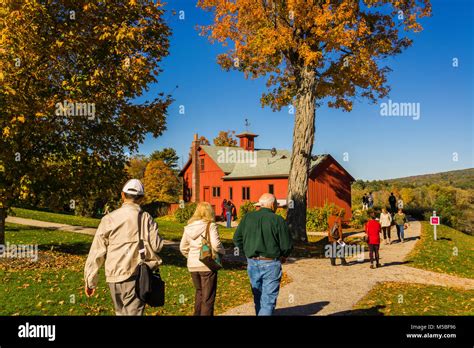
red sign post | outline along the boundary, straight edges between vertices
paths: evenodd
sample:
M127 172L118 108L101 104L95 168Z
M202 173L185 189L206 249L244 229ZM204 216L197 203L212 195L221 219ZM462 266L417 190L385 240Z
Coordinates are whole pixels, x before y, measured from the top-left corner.
M433 216L430 217L430 223L433 227L434 231L434 240L437 240L437 232L436 229L438 224L439 226L440 222L440 217L438 216L436 216L436 211L433 211Z

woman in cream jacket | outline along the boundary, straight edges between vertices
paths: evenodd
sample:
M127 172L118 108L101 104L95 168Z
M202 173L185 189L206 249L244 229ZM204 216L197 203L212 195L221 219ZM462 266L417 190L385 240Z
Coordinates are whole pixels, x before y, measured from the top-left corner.
M217 272L211 270L199 260L203 237L205 237L207 225L210 224L210 243L215 253L225 254L225 250L220 240L217 225L214 221L214 215L212 207L208 202L202 202L197 205L195 212L185 227L182 239L180 245L180 251L187 259L187 267L190 272L194 286L196 290L194 315L198 316L203 315L212 316L214 311L214 305L217 287Z
M385 244L391 244L391 232L392 218L391 214L387 212L387 209L383 208L381 213L380 216L379 221L381 225L381 229L382 231Z

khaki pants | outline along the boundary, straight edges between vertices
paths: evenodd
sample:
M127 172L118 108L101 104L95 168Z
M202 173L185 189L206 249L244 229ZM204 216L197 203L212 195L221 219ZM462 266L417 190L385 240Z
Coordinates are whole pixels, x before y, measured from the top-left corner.
M136 277L134 276L125 281L117 283L108 283L110 290L115 309L116 316L139 316L143 315L145 304L136 296L135 291L135 281Z

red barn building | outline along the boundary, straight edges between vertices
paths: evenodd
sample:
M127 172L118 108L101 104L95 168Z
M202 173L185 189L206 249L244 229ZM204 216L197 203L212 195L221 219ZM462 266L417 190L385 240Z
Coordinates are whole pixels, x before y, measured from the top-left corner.
M261 195L266 192L273 193L281 205L286 205L288 181L290 166L291 152L286 150L266 149L254 149L254 140L257 135L247 132L237 135L240 140L240 147L228 147L201 145L196 134L191 147L191 156L179 174L183 179L183 201L188 202L206 201L212 205L217 215L221 215L221 206L223 199L231 200L238 209L246 201L256 202ZM321 207L326 203L333 203L346 210L345 220L351 219L351 183L355 180L330 154L317 156L311 163L307 196L308 202L308 207Z

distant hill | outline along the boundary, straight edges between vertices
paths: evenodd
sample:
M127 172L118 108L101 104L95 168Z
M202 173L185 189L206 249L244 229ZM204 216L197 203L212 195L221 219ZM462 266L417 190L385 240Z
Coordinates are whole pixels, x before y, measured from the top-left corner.
M456 170L452 171L430 174L419 175L393 179L383 180L381 181L393 184L398 184L403 187L417 187L425 185L438 184L442 186L447 185L463 189L474 189L474 168L470 168L468 169Z

